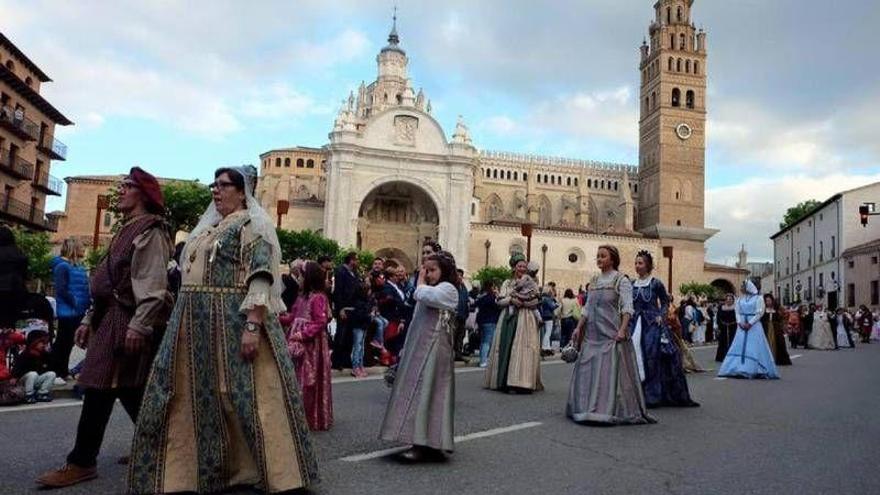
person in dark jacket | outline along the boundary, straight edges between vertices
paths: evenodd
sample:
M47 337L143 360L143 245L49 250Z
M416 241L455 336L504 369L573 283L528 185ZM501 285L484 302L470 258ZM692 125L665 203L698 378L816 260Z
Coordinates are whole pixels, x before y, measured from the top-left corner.
M456 319L455 332L453 344L454 357L455 361L465 361L463 341L466 331L466 322L470 312L470 301L468 293L468 289L464 282L464 271L458 268L457 273L457 287L459 298L458 305L456 311Z
M385 330L384 341L385 350L381 355L381 361L383 365L390 365L395 362L403 345L407 311L404 292L399 283L406 278L406 271L401 267L387 267L385 271L385 283L376 297L379 313L384 319L388 321L388 325Z
M338 267L334 277L332 299L332 313L337 322L333 343L333 350L331 356L332 368L340 370L351 366L350 359L352 347L352 329L346 313L342 309L353 307L355 294L361 284L358 274L358 258L356 252L349 252L345 257L343 264Z
M22 303L27 293L25 285L28 274L28 261L26 257L17 246L12 230L4 225L0 225L0 328L14 328L16 322L19 318Z
M496 304L497 293L495 285L492 281L485 281L482 294L475 300L475 306L477 310L476 319L476 323L481 336L480 359L480 368L486 368L488 364L488 356L495 330L502 309Z
M357 378L364 378L368 375L364 367L364 347L367 330L371 322L374 305L371 296L371 286L368 279L360 283L350 301L351 305L340 309L340 317L345 321L351 333L352 345L351 356L351 375Z
M25 400L29 405L38 402L52 402L51 392L56 375L51 368L50 354L48 350L49 340L49 333L43 330L32 330L26 337L27 343L25 351L16 358L12 373L13 377L23 383L25 395Z
M73 237L63 241L60 256L54 258L51 262L57 309L58 329L52 348L52 367L59 381L58 385L62 385L69 374L69 357L74 344L75 333L91 302L88 274L83 266L79 262L84 254L82 246Z

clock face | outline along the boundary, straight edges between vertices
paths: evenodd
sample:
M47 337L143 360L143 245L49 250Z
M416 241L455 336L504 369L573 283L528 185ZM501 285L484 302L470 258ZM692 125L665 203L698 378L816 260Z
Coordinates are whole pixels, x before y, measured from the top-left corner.
M676 128L676 133L679 138L683 140L689 139L692 135L692 130L690 126L684 123L679 123Z

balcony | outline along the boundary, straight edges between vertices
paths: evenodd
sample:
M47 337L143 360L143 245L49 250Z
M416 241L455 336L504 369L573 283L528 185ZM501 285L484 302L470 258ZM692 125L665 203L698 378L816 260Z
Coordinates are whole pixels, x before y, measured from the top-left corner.
M29 162L21 158L17 155L13 156L8 149L0 149L0 171L19 179L24 180L31 180L34 176L34 166Z
M66 160L67 152L67 146L62 142L56 139L50 134L44 134L38 142L37 147L38 150L46 155L51 159L56 160Z
M22 114L16 115L15 111L7 106L0 108L0 127L7 129L18 137L25 140L38 141L39 127L34 122L27 118Z
M0 193L0 217L25 226L31 228L42 230L57 231L57 218L53 218L49 219L45 217L43 210L32 206L13 198L6 193Z
M63 182L57 178L51 175L46 171L40 171L39 175L34 177L32 187L45 193L50 195L61 196L63 187Z

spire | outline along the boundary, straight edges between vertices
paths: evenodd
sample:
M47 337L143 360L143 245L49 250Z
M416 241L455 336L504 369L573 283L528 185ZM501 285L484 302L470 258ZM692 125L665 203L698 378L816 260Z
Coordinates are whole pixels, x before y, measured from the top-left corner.
M388 41L389 45L393 45L395 46L399 44L399 38L396 27L397 15L397 7L395 4L393 11L393 24L391 32L389 34Z

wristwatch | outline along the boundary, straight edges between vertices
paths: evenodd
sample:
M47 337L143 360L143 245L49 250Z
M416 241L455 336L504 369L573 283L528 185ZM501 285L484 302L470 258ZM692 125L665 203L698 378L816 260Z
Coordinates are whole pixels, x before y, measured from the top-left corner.
M263 325L262 323L247 321L245 327L245 331L249 333L255 334L259 333Z

